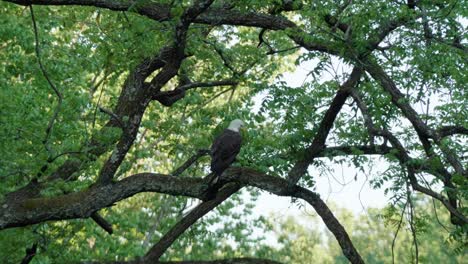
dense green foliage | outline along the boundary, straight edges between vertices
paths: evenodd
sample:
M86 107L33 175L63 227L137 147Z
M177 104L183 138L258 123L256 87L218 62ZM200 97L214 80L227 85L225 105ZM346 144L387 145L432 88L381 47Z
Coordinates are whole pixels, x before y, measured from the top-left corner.
M208 149L215 136L234 118L246 120L247 127L236 166L248 167L272 176L286 178L297 162L308 157L308 148L317 134L335 95L355 67L365 69L355 88L357 96L349 96L335 120L324 146L338 149L319 152L298 184L313 191L316 178L333 173L333 164L345 164L367 174L376 161L367 154L381 154L380 161L386 163L384 173L370 175L373 188L386 191L391 199L386 209L373 209L357 218L339 207L336 212L366 263L392 263L391 246L399 216L405 215L395 245L395 263L409 263L416 260L413 232L419 245L419 260L423 263L459 263L466 252L467 223L451 221L447 207L437 204L437 214L447 229L442 228L433 212L432 203L416 194L415 182L440 196L466 218L468 130L467 3L454 0L420 0L416 9L409 8L405 1L261 1L238 1L215 1L210 8L219 8L219 22L195 22L188 28L183 59L173 78L163 84L161 91L172 91L186 84L229 80L235 84L191 88L169 108L154 99L145 109L134 141L113 175L114 182L145 171L170 174L200 149ZM117 144L126 140L124 129L108 125L115 111L125 124L130 117L125 112L131 105L118 109L135 70L145 59L152 58L173 42L181 17L193 1L114 1L132 4L124 11L77 5L56 6L42 5L33 7L38 38L36 40L29 7L0 1L0 206L9 194L33 181L43 183L37 197L53 197L89 189L95 182L112 153L118 153ZM44 222L0 231L0 261L18 263L25 255L25 249L37 242L39 250L32 263L60 263L97 260L130 260L143 255L197 203L197 199L152 192L142 192L101 209L100 214L114 226L114 235L109 235L89 218ZM314 228L317 217L307 217L297 222L291 219L279 224L265 218L252 216L259 193L256 188L244 188L195 224L176 241L163 256L163 260L201 260L251 256L293 263L347 263L334 236ZM245 14L257 14L289 21L298 26L252 26L221 20L223 14L233 10ZM169 6L170 18L158 22L139 13L154 3ZM209 173L209 157L202 157L181 175L200 178ZM292 86L284 77L285 73L305 68L312 65L300 86ZM404 98L396 98L386 87L387 76L401 92ZM65 162L78 164L69 175L62 173ZM360 146L389 147L390 151L368 151ZM263 235L274 230L277 245ZM157 69L145 78L148 83L159 74ZM458 128L457 132L442 135L446 128ZM421 136L427 127L435 136ZM402 145L402 151L388 134L392 135ZM56 87L62 98L61 103L52 86ZM414 114L405 110L406 105L415 110ZM420 129L413 120L422 121Z

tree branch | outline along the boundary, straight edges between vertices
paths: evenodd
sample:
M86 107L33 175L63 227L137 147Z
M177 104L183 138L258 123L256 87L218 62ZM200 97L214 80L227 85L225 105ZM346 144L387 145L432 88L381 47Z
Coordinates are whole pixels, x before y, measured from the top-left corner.
M205 155L208 155L210 152L210 150L206 149L200 149L202 150L198 150L197 153L190 158L183 164L172 173L173 176L178 176L180 175L188 168L200 158Z
M434 172L430 165L428 166L423 165L418 167L414 166L415 162L408 154L406 150L399 140L389 131L385 129L379 129L375 127L367 110L367 107L357 91L352 91L352 95L361 111L367 121L368 130L373 134L382 136L391 143L395 152L396 156L402 167L407 169L410 182L413 189L430 196L442 202L449 212L454 216L466 223L466 219L456 208L456 200L452 199L447 200L445 197L419 184L415 175L420 170L425 171L437 175L437 172ZM445 176L444 185L450 189L455 188L448 178L449 176Z
M289 186L293 187L306 172L309 165L313 162L314 158L325 149L325 142L337 116L346 100L350 94L350 90L357 84L361 76L362 72L361 68L355 67L347 81L340 86L340 88L333 99L320 124L311 145L306 150L306 155L304 159L297 162L288 175Z
M279 262L275 261L266 259L254 258L234 258L230 259L222 259L207 261L200 260L200 261L195 260L193 261L174 261L162 262L158 262L158 264L282 264Z
M155 192L173 195L182 195L202 199L208 187L200 178L172 177L166 175L147 173L142 173L131 176L120 181L102 186L95 186L83 191L54 197L35 198L24 200L7 202L0 206L0 229L29 225L50 220L61 220L90 217L92 213L100 209L111 206L117 202L140 192ZM267 175L248 168L231 168L226 171L222 179L225 183L232 182L253 186L281 196L289 196L303 199L313 206L340 244L345 255L352 263L364 263L343 227L317 194L299 186L288 187L288 181L284 179ZM210 205L209 200L206 204Z
M460 126L445 126L438 129L437 130L439 137L443 138L449 136L456 135L454 134L468 135L468 128L467 128Z
M452 166L458 174L468 177L459 159L454 152L441 144L439 139L434 131L423 122L415 110L410 105L404 95L397 87L393 81L377 63L370 59L363 60L363 67L374 79L380 83L384 90L390 94L393 104L399 108L404 116L411 122L421 142L428 157L437 158L437 155L435 154L429 139L432 138L440 148L442 152Z
M102 228L109 234L112 234L113 232L112 224L111 224L105 220L102 216L100 216L98 212L95 212L91 214L91 218Z
M203 202L197 206L192 210L175 225L148 251L143 260L143 263L152 263L160 258L164 253L175 241L182 234L199 219L205 215L241 188L238 184L229 184L219 191L213 199L208 201Z
M198 82L190 83L183 85L179 86L178 89L183 89L187 90L196 88L207 87L223 86L227 86L238 85L239 83L238 81L230 80L223 80L219 81L215 81L203 82Z
M175 37L174 42L169 49L173 52L170 57L165 61L166 63L159 73L151 80L149 87L145 86L147 88L142 94L143 98L138 98L137 103L140 105L141 115L139 115L137 120L130 124L129 132L125 139L118 142L111 156L107 159L100 172L98 178L97 183L102 185L108 183L112 180L115 173L123 161L127 153L131 147L136 137L142 116L149 102L150 95L157 92L170 80L176 75L185 56L186 37L189 26L197 16L208 8L214 0L206 0L204 1L197 1L190 7L185 10L181 17L179 22L176 27L175 32Z
M82 191L68 194L51 197L43 197L26 199L9 199L0 205L0 230L13 227L25 226L51 220L61 220L81 218L88 218L95 212L103 208L111 206L117 202L141 192L156 192L174 195L181 195L201 199L207 187L200 178L187 178L171 177L167 175L148 173L139 173L131 176L117 182L99 186L94 186Z
M31 247L26 249L26 254L23 259L22 258L21 264L27 264L31 262L31 261L34 257L36 255L38 243L34 243Z
M184 84L179 86L173 90L169 91L159 91L154 95L152 99L159 101L162 105L167 106L171 106L180 99L184 98L187 90L204 87L227 86L237 85L239 82L228 80L224 80L222 81L199 82Z

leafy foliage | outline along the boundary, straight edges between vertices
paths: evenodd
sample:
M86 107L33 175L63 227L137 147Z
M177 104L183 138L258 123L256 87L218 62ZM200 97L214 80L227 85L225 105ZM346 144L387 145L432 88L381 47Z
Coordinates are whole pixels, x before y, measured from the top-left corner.
M417 236L420 262L461 261L451 250L461 254L466 246L467 150L467 75L466 7L457 0L420 1L413 7L405 1L216 1L190 21L190 11L197 8L200 1L86 1L75 5L33 5L37 33L33 29L30 10L19 5L29 1L0 2L0 114L0 205L17 206L20 199L57 198L55 204L66 204L65 195L81 195L94 188L109 170L109 186L143 172L171 174L200 149L208 149L214 138L235 118L246 120L248 130L242 134L244 144L234 166L250 168L276 179L289 179L297 164L308 161L298 185L314 190L316 177L333 173L333 164L345 164L363 172L374 166L372 155L381 155L388 168L380 175L372 175L372 186L391 195L390 206L382 211L374 210L356 219L348 211L337 210L363 259L370 263L391 263L390 245L395 224L406 226L396 243L396 263L416 260L414 248L407 247ZM0 258L16 263L25 257L24 249L35 243L40 247L33 261L40 263L103 260L126 261L143 255L195 207L196 199L147 191L143 188L117 202L94 208L111 224L115 232L111 237L84 213L63 219L52 216L0 231ZM259 189L244 188L188 229L162 256L162 260L196 260L253 256L294 263L313 261L336 263L348 261L329 234L303 226L290 218L278 226L262 217L251 217ZM201 157L179 176L200 178L209 174L209 157ZM436 216L424 212L431 207L427 200L413 194L416 190L443 202L437 210L448 230L440 231ZM349 93L333 118L327 117L338 93ZM300 70L307 72L301 85L292 85L287 73ZM333 124L312 154L310 147L323 131L327 121ZM363 70L352 87L346 88L352 68ZM274 247L262 233L276 231L279 247ZM51 83L55 86L63 99L60 105ZM38 208L46 211L55 206L45 203ZM407 219L398 221L401 210L406 212ZM180 97L163 97L176 91ZM307 226L317 220L307 218Z

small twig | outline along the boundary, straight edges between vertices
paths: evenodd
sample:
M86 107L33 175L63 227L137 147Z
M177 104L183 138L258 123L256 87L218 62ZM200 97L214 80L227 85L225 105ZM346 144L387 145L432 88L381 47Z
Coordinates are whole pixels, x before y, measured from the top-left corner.
M64 152L57 155L53 157L48 160L50 163L55 161L58 158L65 155L76 154L80 154L84 152L78 151L67 151L69 152Z
M270 50L270 51L265 54L267 55L272 55L280 53L287 52L292 50L299 49L302 47L300 46L295 46L293 47L280 50Z
M188 113L187 116L190 116L197 111L205 106L219 97L224 94L232 90L233 88L231 87L229 88L224 90L216 94L212 97L204 102L193 110Z
M414 224L414 206L411 199L409 187L410 183L406 184L407 190L407 196L409 207L409 213L410 211L409 218L410 228L413 238L413 243L415 247L415 262L416 264L419 263L419 252L417 239L416 230Z
M120 117L116 115L116 114L109 110L99 106L99 110L102 112L107 114L111 116L111 118L117 122L119 126L120 127L124 130L125 130L125 126L123 122Z
M180 175L193 164L200 158L205 155L209 154L209 150L207 149L199 149L196 154L191 157L183 164L175 170L174 171L171 175L174 176L178 176Z

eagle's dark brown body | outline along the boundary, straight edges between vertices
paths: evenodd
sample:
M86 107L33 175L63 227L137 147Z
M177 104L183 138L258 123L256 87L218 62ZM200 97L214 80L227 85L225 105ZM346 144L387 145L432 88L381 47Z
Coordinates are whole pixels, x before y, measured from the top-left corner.
M233 131L229 129L225 129L221 135L216 138L211 148L211 155L212 159L211 164L211 170L215 175L219 176L234 162L236 157L240 150L242 139L240 133Z

